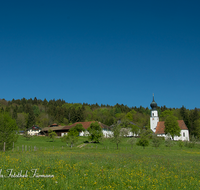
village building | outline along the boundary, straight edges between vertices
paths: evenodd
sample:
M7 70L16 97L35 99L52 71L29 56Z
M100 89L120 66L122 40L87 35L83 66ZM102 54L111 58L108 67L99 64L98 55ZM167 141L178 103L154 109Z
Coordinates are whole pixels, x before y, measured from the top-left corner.
M165 134L165 128L164 121L159 121L159 118L157 108L157 104L154 99L154 94L153 96L153 100L151 104L150 105L152 109L151 112L150 123L150 127L153 132L158 136L161 136L166 138L170 138L172 137L168 134ZM178 136L175 136L174 139L175 140L189 141L189 131L186 125L183 120L178 120L178 124L181 130L179 138Z
M50 130L54 131L57 135L58 136L62 136L67 135L67 134L71 128L76 126L78 124L82 124L84 129L86 130L81 132L80 131L79 136L87 136L89 134L87 130L90 126L92 122L93 123L96 121L89 121L87 122L77 122L71 125L67 126L62 126L55 124L50 125L47 127L43 128L41 132L45 133L46 136L48 136L48 131ZM111 132L110 127L100 122L98 122L100 126L102 129L102 130L104 137L109 137L109 135Z
M40 131L42 130L39 126L35 125L33 125L33 126L27 129L27 133L30 135L34 136L35 135L39 135Z

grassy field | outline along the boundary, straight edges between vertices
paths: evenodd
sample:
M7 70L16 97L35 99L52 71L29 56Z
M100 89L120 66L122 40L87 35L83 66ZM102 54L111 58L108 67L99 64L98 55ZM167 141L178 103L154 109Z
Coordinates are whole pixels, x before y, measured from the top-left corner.
M119 146L118 151L115 144L106 139L101 144L95 144L89 143L85 146L81 148L75 147L71 148L57 138L54 143L48 137L35 137L28 141L21 136L15 146L14 151L0 152L0 169L2 177L0 177L0 189L8 189L12 190L21 189L50 189L54 190L71 189L84 189L88 190L105 189L116 189L120 190L125 189L175 189L189 189L193 190L200 189L200 148L198 144L194 149L184 147L181 149L176 143L172 148L165 147L164 142L159 148L155 148L150 145L144 149L133 144L133 148L129 143L130 138L125 138ZM21 175L25 175L26 171L28 176L23 178L7 177L11 171L7 169L13 169L12 174L15 172L16 175L22 171ZM54 175L54 177L50 176L46 178L34 176L35 170L38 175ZM76 145L81 145L87 138L81 137ZM34 151L34 146L37 146L37 151ZM22 146L24 150L22 152Z

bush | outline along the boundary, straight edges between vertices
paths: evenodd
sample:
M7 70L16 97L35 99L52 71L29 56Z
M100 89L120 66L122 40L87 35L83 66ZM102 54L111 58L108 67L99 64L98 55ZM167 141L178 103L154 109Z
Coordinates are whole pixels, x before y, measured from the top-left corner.
M152 146L157 148L158 147L159 147L162 142L162 139L161 138L156 136L155 134L152 139Z
M181 140L178 141L178 145L182 150L183 145L184 147L184 142Z
M192 137L191 135L190 142L189 141L185 141L185 146L189 148L194 148L195 145L197 141L197 137L196 139L193 135Z
M174 146L174 141L173 141L169 138L165 140L165 145L166 147L170 147L170 148Z
M149 145L149 140L148 140L145 138L140 138L138 142L137 141L136 145L141 146L143 146L143 149L145 149L145 147Z

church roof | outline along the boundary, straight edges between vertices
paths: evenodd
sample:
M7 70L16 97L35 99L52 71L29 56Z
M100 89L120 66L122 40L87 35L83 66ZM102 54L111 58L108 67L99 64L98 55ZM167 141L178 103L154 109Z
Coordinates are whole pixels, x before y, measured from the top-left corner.
M155 134L165 134L164 129L165 131L165 128L164 121L161 121L157 123L156 131ZM188 129L183 120L178 120L178 124L181 130L188 130Z
M152 110L156 110L157 106L157 104L154 99L154 94L153 96L153 100L151 104L150 105L152 109Z

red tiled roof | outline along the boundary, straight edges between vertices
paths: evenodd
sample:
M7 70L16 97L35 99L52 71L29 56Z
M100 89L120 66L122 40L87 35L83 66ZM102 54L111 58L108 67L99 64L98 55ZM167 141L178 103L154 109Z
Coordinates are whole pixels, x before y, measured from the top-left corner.
M77 122L69 126L66 126L62 129L69 129L76 126L78 124L82 124L84 129L86 129L90 127L91 123L94 123L96 121L90 121L88 122ZM102 127L102 126L101 125L101 127Z
M161 121L157 123L156 131L155 134L165 134L164 129L165 131L165 128L164 121ZM178 120L178 124L181 130L188 130L188 129L183 120Z

